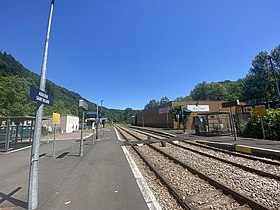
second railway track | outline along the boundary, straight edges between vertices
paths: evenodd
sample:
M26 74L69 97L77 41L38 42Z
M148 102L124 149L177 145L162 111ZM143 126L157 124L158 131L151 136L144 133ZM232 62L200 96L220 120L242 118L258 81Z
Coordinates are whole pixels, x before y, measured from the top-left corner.
M226 183L222 185L220 180L214 179L210 175L186 162L186 160L180 160L180 155L177 156L168 150L175 145L168 144L168 147L160 147L157 143L156 146L149 146L139 147L137 153L141 153L146 160L150 165L155 166L161 175L159 176L165 177L168 181L166 182L174 184L174 180L180 182L180 184L174 186L176 193L182 196L176 200L181 200L187 203L191 208L200 209L214 208L223 209L243 209L248 205L252 209L277 209L280 201L273 197L267 199L268 201L259 198L257 193L247 193L242 190L233 189ZM186 180L186 177L190 177L192 173L199 175L200 179L208 180L203 184L193 184L198 182L191 183ZM209 191L205 192L196 192L195 188L189 187L194 185L203 190L203 186L208 186L210 183L211 187L205 187L210 189L214 188L220 192ZM133 135L135 140L142 140L143 138L137 136L136 130L132 131L127 128L121 131L124 133L129 133ZM274 190L279 190L277 184L280 183L276 181L276 183ZM194 194L187 192L189 188L193 189ZM182 151L178 152L178 148L173 150L178 154L184 152ZM148 138L146 137L143 141L147 141ZM174 161L178 164L174 166ZM216 169L212 169L214 174ZM168 174L170 170L172 174ZM142 130L142 137L144 134ZM207 201L203 200L204 197ZM176 175L177 171L179 175ZM188 175L184 174L188 172ZM226 201L226 205L223 201ZM249 196L253 194L254 196ZM185 205L179 204L183 206Z

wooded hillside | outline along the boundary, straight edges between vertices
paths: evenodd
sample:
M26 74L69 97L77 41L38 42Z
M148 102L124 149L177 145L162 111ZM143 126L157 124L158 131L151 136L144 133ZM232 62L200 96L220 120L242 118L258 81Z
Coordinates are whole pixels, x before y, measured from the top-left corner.
M24 67L20 62L15 60L13 56L9 54L0 52L0 116L19 116L28 115L35 116L36 103L29 100L30 85L31 86L39 87L40 78L39 75L32 72ZM78 103L79 99L83 98L77 93L68 90L55 84L47 79L46 88L46 92L54 96L54 107L44 106L44 116L50 115L54 112L65 114L79 115ZM124 119L124 110L108 109L103 106L103 116L108 118L111 121L122 122ZM91 111L95 111L97 105L84 99L88 102L90 112Z

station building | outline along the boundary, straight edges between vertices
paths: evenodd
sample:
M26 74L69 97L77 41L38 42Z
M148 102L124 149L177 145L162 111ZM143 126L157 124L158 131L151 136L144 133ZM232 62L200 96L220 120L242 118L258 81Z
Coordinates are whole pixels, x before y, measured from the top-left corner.
M190 113L186 127L187 130L191 130L200 132L225 133L232 133L232 127L230 117L231 112L235 117L238 117L238 114L242 115L242 105L230 108L223 108L222 105L225 101L171 101L164 104L158 106L151 109L147 109L137 113L136 115L129 119L129 123L138 126L152 127L171 128L171 129L178 128L178 123L174 117L169 111L173 106L177 105L181 105L187 108ZM236 112L241 109L240 113ZM182 128L182 125L179 126Z

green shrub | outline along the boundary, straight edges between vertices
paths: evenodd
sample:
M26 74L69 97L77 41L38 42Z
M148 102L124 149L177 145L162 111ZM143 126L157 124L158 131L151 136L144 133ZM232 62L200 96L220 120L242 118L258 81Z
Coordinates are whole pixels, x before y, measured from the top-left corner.
M267 109L267 116L263 116L263 122L265 131L266 139L276 140L280 140L280 110L279 108L277 109ZM240 125L240 130L241 136L245 137L256 138L263 138L261 123L260 117L256 116L251 116L248 120Z

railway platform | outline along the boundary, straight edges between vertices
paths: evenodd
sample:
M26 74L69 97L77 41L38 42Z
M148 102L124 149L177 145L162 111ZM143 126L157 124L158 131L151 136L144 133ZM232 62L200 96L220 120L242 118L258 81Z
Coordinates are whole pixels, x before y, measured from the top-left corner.
M102 137L95 141L94 145L91 151L85 155L84 159L73 172L73 176L63 184L63 189L60 193L60 199L58 199L50 206L44 206L50 209L93 209L112 210L149 209L137 184L130 167L122 150L122 142L118 141L114 128L103 131ZM65 202L60 202L67 200L72 202L65 206Z
M139 184L127 160L127 155L123 151L123 142L119 141L113 128L102 131L103 135L92 144L92 136L88 137L84 143L84 153L83 157L79 157L79 142L74 138L69 135L69 139L61 138L62 141L57 141L56 159L52 157L52 142L48 143L42 142L40 150L39 175L39 200L38 209L47 209L51 210L62 209L88 209L115 210L148 209L154 204L147 202L146 196L138 186ZM1 168L0 175L3 179L0 182L0 187L1 191L0 196L0 208L23 209L27 209L28 171L29 167L30 149L29 148L12 153L1 154L0 162Z

